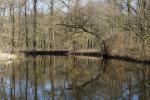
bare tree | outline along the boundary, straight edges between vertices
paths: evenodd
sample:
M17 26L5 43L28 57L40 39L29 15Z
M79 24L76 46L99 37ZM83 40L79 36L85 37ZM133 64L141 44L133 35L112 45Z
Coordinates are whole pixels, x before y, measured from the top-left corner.
M10 36L11 40L11 50L12 54L14 51L15 43L14 38L15 40L14 34L15 36L15 11L14 13L15 9L15 1L13 0L9 2L9 9L10 13L11 25L11 38Z
M27 49L29 45L28 41L29 43L28 38L28 28L27 15L27 1L29 0L25 0L25 8L24 6L25 14L24 13L25 21L25 28L26 40L26 47Z
M37 33L37 0L33 0L33 7L34 11L33 24L33 28L34 32L33 35L33 50L36 50L37 42L36 38L37 39L36 37Z

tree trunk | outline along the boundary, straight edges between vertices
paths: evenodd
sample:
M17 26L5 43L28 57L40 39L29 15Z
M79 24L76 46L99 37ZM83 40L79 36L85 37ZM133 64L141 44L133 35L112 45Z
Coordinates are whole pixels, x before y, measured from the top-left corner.
M36 42L38 41L36 41L37 29L37 17L36 19L37 15L37 0L34 0L33 4L34 12L34 17L33 26L34 30L33 28L34 31L33 36L33 49L35 52L37 44Z
M15 45L14 40L15 28L14 24L15 26L15 22L14 11L14 2L12 2L14 1L10 2L10 11L11 25L11 50L12 54L14 51L14 47Z
M51 8L50 8L52 19L53 21L54 19L53 20L54 15L53 17L54 7L54 0L51 0L50 5L51 3ZM54 24L52 27L53 40L53 50L55 50L55 37Z
M18 45L20 50L23 42L21 40L21 7L19 4L18 11L19 11L18 14L19 19L18 24L19 24L18 29L19 27L18 31L19 35L18 33L18 42L17 47ZM18 1L19 3L20 4L20 0Z
M25 0L25 31L26 43L26 48L27 50L29 45L28 44L28 28L27 15L27 0Z

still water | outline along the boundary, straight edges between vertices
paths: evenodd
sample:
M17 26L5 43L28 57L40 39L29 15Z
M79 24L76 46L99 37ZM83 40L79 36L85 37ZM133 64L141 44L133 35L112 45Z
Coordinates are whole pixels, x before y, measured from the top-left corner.
M115 60L106 61L99 59L95 58L79 57L64 57L56 56L58 57L50 56L39 56L35 58L33 57L29 57L21 61L14 62L9 65L5 66L2 72L0 72L0 100L150 100L150 65L137 64L129 62L123 62Z

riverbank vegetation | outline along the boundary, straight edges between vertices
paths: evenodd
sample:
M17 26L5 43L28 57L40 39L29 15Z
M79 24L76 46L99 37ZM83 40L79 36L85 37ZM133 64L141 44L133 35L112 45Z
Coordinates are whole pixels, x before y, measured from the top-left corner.
M102 54L106 55L110 54L111 55L129 56L133 56L138 58L149 59L150 53L150 0L0 0L0 50L7 52L17 52L21 50L73 50L77 51L88 50L100 50Z

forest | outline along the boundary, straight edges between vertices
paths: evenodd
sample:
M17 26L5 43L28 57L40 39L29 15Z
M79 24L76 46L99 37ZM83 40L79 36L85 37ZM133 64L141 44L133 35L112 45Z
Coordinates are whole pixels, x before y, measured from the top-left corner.
M104 54L121 55L130 56L134 56L137 58L148 59L150 54L150 1L148 0L0 0L0 50L6 52L18 52L22 50L59 50L82 51L99 51Z
M0 100L149 100L150 96L150 0L0 0Z

